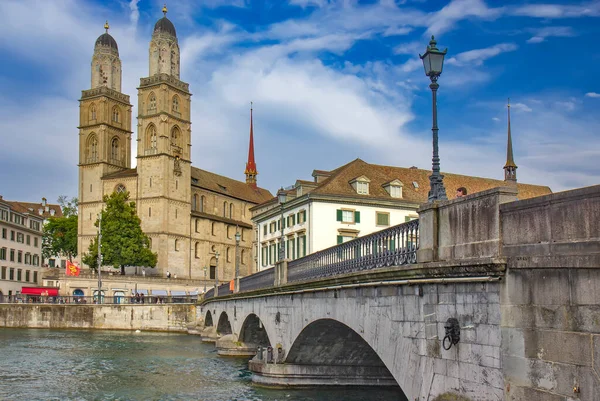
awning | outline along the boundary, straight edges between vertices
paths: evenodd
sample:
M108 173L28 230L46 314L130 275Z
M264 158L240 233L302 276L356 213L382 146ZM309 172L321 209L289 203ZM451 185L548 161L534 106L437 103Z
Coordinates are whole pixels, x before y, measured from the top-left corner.
M172 289L171 294L171 296L187 296L186 292L184 291L173 291Z
M21 294L29 295L46 296L58 296L58 288L52 287L22 287Z
M152 292L151 296L167 296L167 291L165 290L160 290L156 289L158 290L152 290Z

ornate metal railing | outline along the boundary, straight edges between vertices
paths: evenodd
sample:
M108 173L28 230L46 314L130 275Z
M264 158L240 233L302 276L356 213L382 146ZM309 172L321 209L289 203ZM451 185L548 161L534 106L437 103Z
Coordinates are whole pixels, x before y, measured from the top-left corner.
M418 248L418 220L414 220L361 237L314 253L288 263L288 282L302 281L382 267L416 263L416 252Z
M287 279L288 283L321 278L370 269L416 263L419 244L419 220L413 220L408 222L379 231L326 249L289 262ZM270 268L240 279L240 292L268 288L274 286L274 268ZM219 286L218 296L231 294L230 283ZM205 295L204 300L214 296L214 289L210 289Z

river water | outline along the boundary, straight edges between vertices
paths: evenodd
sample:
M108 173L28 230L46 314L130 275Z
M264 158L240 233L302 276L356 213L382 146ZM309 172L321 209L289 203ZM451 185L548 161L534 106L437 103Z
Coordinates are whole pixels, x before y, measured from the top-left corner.
M400 396L396 391L376 388L353 388L281 390L259 388L252 385L246 359L226 358L217 356L214 345L201 343L200 337L182 334L142 332L63 330L25 329L0 329L0 400L191 400L214 401L386 401L397 400Z

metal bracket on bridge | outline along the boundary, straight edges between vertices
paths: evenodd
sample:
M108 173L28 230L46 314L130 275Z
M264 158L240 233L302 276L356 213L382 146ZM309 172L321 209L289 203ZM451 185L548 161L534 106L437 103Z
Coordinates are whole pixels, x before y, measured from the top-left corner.
M457 344L460 340L460 326L458 320L454 318L449 318L444 326L445 331L445 335L442 341L443 348L448 351L452 346Z

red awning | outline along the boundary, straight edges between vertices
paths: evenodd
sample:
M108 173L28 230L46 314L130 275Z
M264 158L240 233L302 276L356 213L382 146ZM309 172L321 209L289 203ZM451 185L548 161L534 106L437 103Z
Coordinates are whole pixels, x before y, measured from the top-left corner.
M58 296L58 288L52 287L22 287L21 293L27 295L50 296Z

